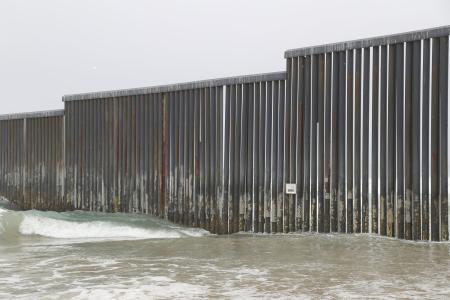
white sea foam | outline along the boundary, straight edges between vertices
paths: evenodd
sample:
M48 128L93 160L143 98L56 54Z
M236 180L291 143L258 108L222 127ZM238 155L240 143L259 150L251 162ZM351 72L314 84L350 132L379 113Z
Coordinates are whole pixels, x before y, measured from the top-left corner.
M128 285L118 284L113 286L109 285L105 285L101 287L85 288L77 288L67 291L65 296L73 297L73 299L160 299L195 299L208 297L208 287L201 285L180 282L176 282L168 278L161 280L162 278L155 277L150 284L128 282Z
M97 221L85 222L74 222L49 218L36 215L26 214L19 226L19 233L26 235L38 235L52 238L71 239L97 238L116 239L126 238L137 239L153 239L178 238L182 236L179 232L166 230L141 228L117 224L110 222Z
M0 233L3 233L5 230L5 226L3 220L3 216L7 211L7 210L0 208Z
M201 229L180 227L161 220L137 215L115 214L101 214L86 212L69 212L65 213L30 211L13 211L0 207L0 237L16 238L21 235L25 235L30 236L34 235L57 239L64 243L65 240L71 243L78 241L120 240L143 239L173 239L187 237L202 237L210 233Z
M207 231L203 229L197 228L186 228L182 229L179 229L179 230L181 233L190 237L201 237L206 235L210 235L211 234Z

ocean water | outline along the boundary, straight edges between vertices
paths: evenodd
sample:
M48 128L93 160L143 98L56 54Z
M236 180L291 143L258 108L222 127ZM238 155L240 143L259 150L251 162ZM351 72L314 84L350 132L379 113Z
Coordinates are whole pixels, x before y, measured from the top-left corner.
M367 235L309 234L265 235L261 234L238 234L227 236L215 236L203 230L184 228L149 216L125 214L108 214L78 211L65 213L10 210L5 202L0 202L0 299L144 299L267 298L314 298L390 298L443 299L450 298L450 243L426 243L410 242Z

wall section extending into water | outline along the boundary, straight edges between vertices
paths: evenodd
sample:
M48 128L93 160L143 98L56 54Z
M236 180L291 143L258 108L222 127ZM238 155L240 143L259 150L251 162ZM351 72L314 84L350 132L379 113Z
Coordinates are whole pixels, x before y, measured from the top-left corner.
M229 233L253 228L251 206L244 207L242 203L252 201L243 199L252 193L247 186L255 181L246 175L253 171L253 159L247 164L247 157L253 157L252 152L266 149L264 139L254 150L253 141L246 137L249 130L266 119L268 113L272 114L272 101L278 103L280 95L284 95L285 73L279 72L221 79L159 87L69 96L65 97L66 151L66 196L76 209L82 209L112 212L116 211L145 213L162 217L187 226L201 227L217 233ZM258 135L271 137L271 122L269 127L262 127ZM256 122L246 117L253 110L258 109ZM247 147L251 147L251 153L247 153ZM258 181L263 187L264 181ZM261 212L265 211L261 203Z
M0 116L0 193L24 209L77 209L110 212L132 212L155 215L186 226L199 227L221 234L243 231L264 232L310 232L369 233L404 239L442 241L448 240L448 146L449 26L426 30L285 51L286 71L151 87L63 96L65 111Z
M70 209L73 204L65 202L65 194L64 183L65 177L64 154L64 110L51 111L0 116L0 194L14 203L22 209L63 210Z

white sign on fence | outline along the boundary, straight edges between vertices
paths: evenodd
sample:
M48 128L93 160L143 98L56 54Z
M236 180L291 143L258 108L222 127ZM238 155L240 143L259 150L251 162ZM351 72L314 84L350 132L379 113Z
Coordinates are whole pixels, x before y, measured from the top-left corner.
M286 194L296 194L296 184L294 183L287 183L286 186Z

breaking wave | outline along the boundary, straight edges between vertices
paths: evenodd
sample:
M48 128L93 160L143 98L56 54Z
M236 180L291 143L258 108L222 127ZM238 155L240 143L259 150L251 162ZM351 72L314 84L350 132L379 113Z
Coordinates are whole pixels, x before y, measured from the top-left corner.
M55 212L27 211L13 211L0 207L0 238L10 238L22 236L38 236L59 239L91 239L95 240L150 239L173 239L187 237L201 237L209 234L206 230L194 229L179 227L172 224L149 216L125 214L113 214L89 212L79 212L81 211L59 213Z

